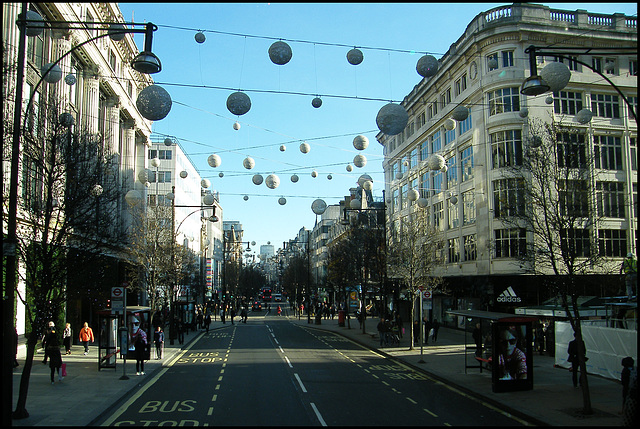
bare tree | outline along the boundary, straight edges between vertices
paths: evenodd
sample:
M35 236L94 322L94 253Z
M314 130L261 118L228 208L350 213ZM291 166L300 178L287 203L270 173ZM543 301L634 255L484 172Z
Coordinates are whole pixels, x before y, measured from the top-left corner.
M410 300L410 317L411 321L410 350L414 347L414 336L413 327L415 302L421 289L426 290L432 290L442 282L442 278L433 275L433 270L444 262L443 253L443 240L442 233L431 224L425 211L418 209L407 218L403 220L391 234L388 255L388 277L399 279L407 288Z
M113 226L113 215L104 208L117 206L123 195L115 174L117 166L113 164L115 159L101 137L73 128L73 118L68 114L62 114L55 103L41 102L37 111L26 118L27 130L22 133L21 169L22 173L22 195L19 211L17 252L22 269L18 272L26 290L15 292L25 307L27 328L27 351L14 418L28 417L26 405L31 370L37 343L48 320L58 321L68 296L68 288L71 277L87 279L89 267L96 267L90 262L97 260L101 254L117 254L120 230ZM7 202L3 200L3 218L8 210ZM77 264L79 258L90 263Z
M530 273L545 276L553 275L552 289L559 298L571 325L578 345L580 374L583 393L583 412L588 415L592 413L582 339L581 321L578 303L581 289L577 280L579 275L613 273L613 266L604 259L603 253L598 247L597 229L601 216L595 184L597 180L596 159L590 153L586 131L554 122L530 120L528 141L521 164L513 163L506 171L515 186L507 186L508 191L500 192L494 191L495 214L507 227L525 229L530 236L526 241L526 248L520 250L514 255L520 258L523 269Z

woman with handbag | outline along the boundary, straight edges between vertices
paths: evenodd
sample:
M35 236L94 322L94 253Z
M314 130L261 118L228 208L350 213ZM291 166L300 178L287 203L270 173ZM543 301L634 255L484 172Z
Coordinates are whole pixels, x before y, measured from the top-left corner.
M50 332L47 336L46 341L47 354L49 358L50 374L51 384L54 384L54 376L56 371L58 373L59 381L63 381L63 376L61 373L62 360L60 350L60 346L58 338L54 327Z

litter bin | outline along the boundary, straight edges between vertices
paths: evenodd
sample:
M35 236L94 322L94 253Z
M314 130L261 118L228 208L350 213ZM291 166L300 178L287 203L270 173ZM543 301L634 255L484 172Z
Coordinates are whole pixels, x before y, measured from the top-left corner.
M338 326L343 327L345 326L345 311L343 310L339 310L338 313Z

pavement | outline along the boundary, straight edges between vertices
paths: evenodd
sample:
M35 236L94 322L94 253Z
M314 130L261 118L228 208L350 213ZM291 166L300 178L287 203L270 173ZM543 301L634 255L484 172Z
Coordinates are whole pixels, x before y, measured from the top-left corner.
M376 328L379 319L369 317L365 323L365 334L353 317L342 326L338 325L338 318L321 320L320 325L304 316L299 318L295 316L282 316L302 328L323 330L338 333L399 363L421 372L459 392L512 415L516 422L533 425L574 426L622 426L621 405L622 388L619 381L593 375L587 377L593 414L583 415L583 389L573 387L570 372L565 368L556 367L553 357L536 353L533 358L534 374L533 390L495 393L492 389L491 370L465 367L473 364L473 350L468 350L465 365L465 332L456 329L441 326L436 343L430 340L428 345L409 347L408 335L404 335L399 345L381 348ZM127 360L125 370L120 359L115 368L98 370L98 346L90 345L89 354L85 357L82 345L73 345L71 355L63 355L63 360L67 365L67 376L51 385L49 366L42 364L43 349L37 351L33 362L26 406L30 417L13 421L13 426L90 426L130 394L153 378L156 373L171 365L184 349L200 337L204 330L189 330L182 345L176 340L173 345L166 341L163 360L153 359L145 363L145 375L136 376L135 361ZM21 338L18 350L19 367L13 370L14 410L17 402L20 381L26 353L26 346ZM215 320L209 329L221 329L232 325ZM250 312L249 318L264 318L264 313Z

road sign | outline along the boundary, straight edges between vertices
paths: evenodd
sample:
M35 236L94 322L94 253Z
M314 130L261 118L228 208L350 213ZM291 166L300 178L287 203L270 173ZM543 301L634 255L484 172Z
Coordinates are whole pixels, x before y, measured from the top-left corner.
M431 299L432 297L432 292L428 290L427 290L423 292L423 295L424 299Z
M112 299L117 299L122 300L124 295L124 291L122 287L112 287L111 295Z
M123 287L112 287L111 294L111 309L114 311L123 311L124 307L124 299L126 291Z

